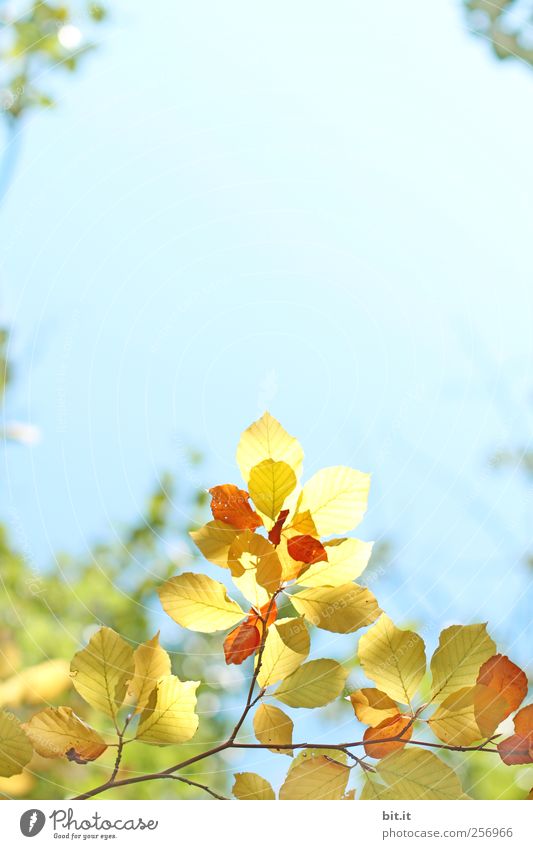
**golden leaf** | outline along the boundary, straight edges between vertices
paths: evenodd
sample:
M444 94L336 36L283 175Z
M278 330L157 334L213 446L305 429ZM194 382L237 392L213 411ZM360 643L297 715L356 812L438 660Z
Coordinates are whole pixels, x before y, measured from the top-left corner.
M275 795L270 783L256 773L246 772L235 774L235 782L232 789L232 793L237 799L244 800L275 800Z
M400 703L410 705L424 675L426 666L424 642L415 632L398 629L386 614L383 614L377 623L362 636L359 642L358 655L365 674L372 680L391 698Z
M265 687L287 677L298 668L308 655L310 647L310 640L308 630L302 618L287 618L279 620L269 628L262 657L262 661L257 680L260 687Z
M280 745L292 745L294 723L280 708L264 703L259 705L253 720L254 733L258 741L264 745L267 745L272 752L281 754L285 754L292 757L293 753L291 749L277 749L275 744Z
M124 701L128 684L134 674L134 663L133 650L119 635L109 628L100 628L92 637L87 647L75 655L71 663L71 674L75 689L91 706L114 718Z
M106 751L107 745L98 733L84 722L68 707L48 708L34 715L24 727L27 734L36 752L44 758L58 758L65 757L78 763L85 763L95 760Z
M351 633L372 623L379 615L381 611L373 594L368 589L353 583L350 583L336 587L319 587L306 589L298 593L291 595L291 601L296 610L310 622L320 628L329 631L337 633Z
M159 595L164 611L179 625L200 632L207 633L232 627L244 617L244 612L236 602L229 598L224 586L206 575L191 573L184 573L170 579L159 588Z
M136 739L155 745L166 745L184 743L191 739L196 732L199 722L198 716L195 712L196 704L196 690L201 682L191 681L181 682L176 676L168 675L160 679L148 702L140 718Z
M494 654L495 644L486 631L486 623L463 626L451 626L441 632L439 640L439 645L431 660L431 669L433 677L433 689L432 700L442 701L448 695L460 689L471 687L475 684L482 664Z
M136 706L135 713L140 713L147 705L149 698L156 686L159 679L171 674L171 661L169 655L159 644L159 631L152 639L138 646L134 653L134 676L129 686L128 691Z
M244 481L248 483L252 468L265 460L282 461L292 468L298 479L301 474L303 459L303 451L298 441L287 433L278 421L266 411L263 416L243 432L237 450L237 461Z
M328 704L340 695L343 689L348 673L337 661L329 659L320 659L305 663L283 681L273 695L280 701L291 707L315 708Z
M17 719L13 716L0 711L0 776L6 778L22 773L23 769L29 762L33 753L32 745Z
M341 763L335 762L322 754L296 764L290 769L286 779L280 790L279 800L340 800L345 792L350 774L349 768Z

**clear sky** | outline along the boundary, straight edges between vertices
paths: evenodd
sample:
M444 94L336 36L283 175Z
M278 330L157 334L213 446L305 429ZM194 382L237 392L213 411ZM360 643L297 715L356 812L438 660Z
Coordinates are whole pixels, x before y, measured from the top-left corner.
M185 477L184 446L196 446L206 453L205 485L239 480L233 454L240 431L267 408L304 442L308 474L324 465L350 464L373 474L371 506L359 535L393 542L395 581L384 582L380 603L400 621L421 617L430 636L452 622L491 619L493 632L515 660L528 661L523 632L516 647L517 622L527 622L527 570L520 559L531 540L531 500L519 473L495 474L487 466L494 449L529 441L533 308L531 189L533 181L533 72L517 63L497 64L487 46L466 31L458 3L281 2L161 3L130 2L115 10L97 53L87 60L78 78L58 86L59 108L27 122L19 170L1 214L2 316L12 324L20 377L9 407L10 417L37 423L44 441L32 449L9 447L3 502L16 539L38 566L48 563L56 548L83 551L92 541L138 515L147 492L165 467Z

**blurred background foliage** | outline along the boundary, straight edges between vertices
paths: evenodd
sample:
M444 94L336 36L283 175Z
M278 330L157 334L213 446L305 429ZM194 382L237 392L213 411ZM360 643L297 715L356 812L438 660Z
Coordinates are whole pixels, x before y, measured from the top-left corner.
M135 643L151 638L154 629L149 612L159 582L180 570L195 554L186 534L194 524L206 521L206 490L189 486L181 491L174 474L163 474L147 501L143 518L95 544L88 557L58 553L48 569L39 569L32 561L30 549L18 535L15 543L7 529L17 522L0 523L1 622L0 627L0 706L13 710L24 721L42 704L68 704L89 722L101 723L71 687L68 672L69 659L102 623L126 635ZM31 110L55 106L54 79L77 70L81 61L97 47L99 28L109 20L107 7L94 3L65 4L0 2L0 109L5 122L6 142L0 168L0 198L10 182L18 148L21 121ZM180 747L180 759L223 739L235 722L244 680L241 670L231 669L231 687L226 678L220 637L197 634L172 627L161 641L173 658L173 672L184 678L202 680L199 702L200 729L193 743ZM464 0L468 28L489 40L498 58L518 57L533 65L532 0ZM22 776L0 780L0 798L64 798L100 783L112 768L113 755L83 767L36 757ZM491 763L489 772L482 753L467 756L459 769L465 790L475 798L523 798L533 780L524 770ZM137 745L127 748L121 773L157 771L175 759L169 749ZM120 798L175 798L198 797L198 791L174 782L154 782L122 788ZM217 792L228 793L232 768L222 756L188 769L187 775L205 782L208 769L210 786ZM376 547L364 582L371 584L385 577L396 567L392 542L381 541ZM491 465L500 468L521 466L529 486L533 478L533 454L526 449L512 447L495 455ZM8 358L9 330L3 327L0 331L0 392L3 405L13 388L14 371ZM4 426L4 439L23 443L37 440L39 433L32 425L13 423ZM346 704L338 701L322 712L319 727L342 728L346 723ZM347 691L363 684L352 647L341 646L335 653L352 670ZM190 451L189 464L201 468L201 454ZM418 628L423 622L405 621L401 626ZM349 709L351 729L357 728Z
M464 5L468 27L475 33L489 41L496 56L500 59L518 58L533 66L533 0L464 0Z

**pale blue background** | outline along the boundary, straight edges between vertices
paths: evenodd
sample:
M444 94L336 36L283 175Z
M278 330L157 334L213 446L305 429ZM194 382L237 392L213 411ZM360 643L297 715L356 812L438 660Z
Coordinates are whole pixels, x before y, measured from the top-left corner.
M493 473L487 458L498 448L529 442L532 350L532 276L533 72L517 63L497 64L487 46L466 32L459 7L452 3L272 2L123 3L102 33L102 45L73 83L50 82L60 96L57 111L28 121L17 175L1 214L3 317L11 323L20 375L8 416L40 425L44 442L35 448L8 447L2 501L16 541L38 568L44 568L57 548L78 551L139 514L154 479L168 466L191 483L239 482L233 455L239 433L267 407L305 444L308 474L324 465L344 463L373 472L372 503L359 535L393 542L394 561L375 589L384 608L400 622L421 620L430 643L445 624L487 620L506 653L527 664L528 575L522 558L531 540L531 501L520 472ZM188 444L206 451L207 465L198 482L184 458Z

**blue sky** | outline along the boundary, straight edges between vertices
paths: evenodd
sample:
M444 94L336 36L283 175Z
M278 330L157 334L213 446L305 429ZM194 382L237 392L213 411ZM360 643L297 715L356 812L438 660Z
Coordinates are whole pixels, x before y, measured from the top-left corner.
M374 474L370 513L358 532L366 539L388 538L394 543L394 580L385 583L379 601L401 622L420 616L432 636L450 622L489 619L512 658L528 661L522 622L527 622L527 572L520 559L530 540L530 502L519 473L495 474L487 468L487 456L500 446L529 442L532 349L531 220L533 72L517 63L498 64L482 42L468 34L457 5L445 3L303 3L164 4L160 14L134 0L104 28L101 47L74 82L54 83L61 103L52 114L34 116L25 127L23 157L2 214L2 313L12 326L20 373L9 416L39 424L44 441L33 449L9 447L3 504L17 539L38 565L47 564L56 548L84 551L91 542L139 514L147 491L165 467L186 478L185 446L194 445L206 452L205 484L239 480L233 456L240 432L267 407L305 444L308 474L325 465L351 464Z

